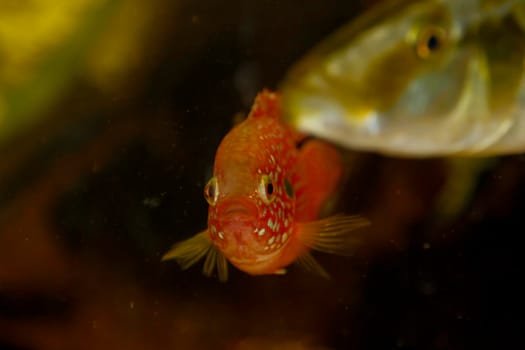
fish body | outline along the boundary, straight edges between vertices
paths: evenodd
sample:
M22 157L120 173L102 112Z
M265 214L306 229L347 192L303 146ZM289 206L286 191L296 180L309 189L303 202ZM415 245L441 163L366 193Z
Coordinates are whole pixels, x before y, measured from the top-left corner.
M299 130L334 142L347 148L374 151L382 153L415 157L458 155L495 155L525 152L525 0L393 0L374 8L340 30L311 51L290 70L280 86L284 117Z
M251 275L272 274L283 274L286 266L298 260L306 267L326 275L324 271L308 253L310 248L332 252L348 252L348 233L355 228L364 224L364 220L357 217L337 216L321 220L317 220L322 205L335 189L341 178L342 168L337 149L320 141L305 141L301 148L296 147L303 138L281 120L278 95L265 90L258 95L247 119L236 126L224 137L216 153L213 176L205 187L204 194L209 204L208 219L208 229L189 239L177 244L165 255L163 259L175 259L186 269L205 256L204 273L210 276L216 265L220 280L227 280L227 260L237 268Z

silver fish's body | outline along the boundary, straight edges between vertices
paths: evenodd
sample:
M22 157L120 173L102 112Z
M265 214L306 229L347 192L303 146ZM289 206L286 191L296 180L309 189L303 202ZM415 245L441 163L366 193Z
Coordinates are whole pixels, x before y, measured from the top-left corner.
M300 130L337 143L347 148L367 150L390 154L419 157L449 155L492 155L525 152L525 0L409 0L390 2L372 10L348 25L322 43L292 68L280 87L283 111L289 122Z

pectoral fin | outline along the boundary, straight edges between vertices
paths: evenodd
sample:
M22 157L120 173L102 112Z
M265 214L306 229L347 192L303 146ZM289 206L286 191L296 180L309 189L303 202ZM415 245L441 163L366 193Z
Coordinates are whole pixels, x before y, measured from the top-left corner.
M183 270L187 269L196 263L204 257L206 257L203 268L203 273L207 276L211 276L216 266L219 280L225 282L228 277L228 268L226 259L223 254L216 249L210 239L207 230L205 230L186 240L175 244L162 258L163 261L172 259L176 260Z
M315 259L308 251L297 258L296 262L300 267L309 272L311 272L320 276L327 279L331 279L329 275L326 271Z
M370 224L369 221L359 216L351 216L338 215L312 222L304 223L298 223L298 232L297 237L304 245L312 249L326 253L341 255L346 256L352 255L360 240L354 231Z

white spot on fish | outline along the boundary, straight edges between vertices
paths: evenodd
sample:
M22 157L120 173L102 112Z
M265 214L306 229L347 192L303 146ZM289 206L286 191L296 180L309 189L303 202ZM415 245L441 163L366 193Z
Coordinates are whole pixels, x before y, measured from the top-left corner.
M275 237L276 236L272 236L268 241L268 244L272 245L274 243Z
M284 233L281 238L282 242L284 243L288 238L288 234L286 233Z
M224 235L222 231L220 232L218 232L218 236L221 240L224 239Z
M286 226L287 228L289 223L287 217L284 221L285 228Z
M265 228L262 228L259 232L258 230L258 235L261 236L263 236L265 233Z
M269 219L268 220L267 224L270 229L273 229L273 222L271 218Z
M270 159L271 163L275 163L275 159L273 155L270 155Z

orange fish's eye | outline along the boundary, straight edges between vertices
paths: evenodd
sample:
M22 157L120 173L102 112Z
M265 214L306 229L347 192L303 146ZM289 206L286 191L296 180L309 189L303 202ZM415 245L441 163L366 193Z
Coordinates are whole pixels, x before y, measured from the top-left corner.
M269 175L262 175L258 190L259 195L265 204L270 204L275 198L275 190L273 182Z
M204 195L209 205L213 206L217 203L219 191L218 190L218 181L216 177L212 177L208 182L205 187L204 190Z

